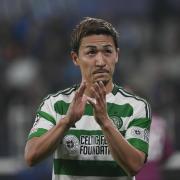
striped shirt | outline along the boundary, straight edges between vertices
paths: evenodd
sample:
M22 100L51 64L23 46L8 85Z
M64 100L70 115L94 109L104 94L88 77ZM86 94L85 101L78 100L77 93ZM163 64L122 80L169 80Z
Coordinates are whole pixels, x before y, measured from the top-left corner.
M57 148L54 153L53 168L53 173L52 180L103 180L123 180L136 179L133 177L129 177L127 173L115 162L109 150L107 142L100 127L95 120L93 114L93 109L91 105L87 103L83 115L79 121L64 134L63 138L59 143ZM150 108L147 102L143 99L127 92L122 88L116 85L115 84L112 92L106 95L107 107L108 115L113 122L117 129L131 145L148 155L149 132L151 121L151 115ZM44 99L37 112L35 121L28 138L36 137L40 137L58 123L66 114L69 106L74 96L75 92L79 86L75 84L75 86L48 96Z

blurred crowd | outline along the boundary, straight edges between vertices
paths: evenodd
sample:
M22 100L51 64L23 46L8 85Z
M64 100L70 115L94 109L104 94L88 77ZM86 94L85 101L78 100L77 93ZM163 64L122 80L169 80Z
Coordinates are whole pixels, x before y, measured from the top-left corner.
M52 0L37 1L29 0L25 1L21 0L1 0L0 13L0 116L1 120L0 133L0 157L17 157L22 159L25 141L34 120L35 112L43 97L50 93L54 93L73 84L80 82L80 73L78 68L74 66L69 55L70 51L69 40L72 29L77 22L84 16L91 16L103 18L113 23L119 32L120 57L116 68L115 77L115 82L124 86L128 86L135 90L139 95L144 97L150 101L153 112L157 113L163 118L167 125L166 132L170 137L175 150L180 150L180 132L178 128L180 125L180 33L180 3L176 0L141 0L135 1L131 0L125 1L111 0L111 4L106 0L93 1L67 0Z

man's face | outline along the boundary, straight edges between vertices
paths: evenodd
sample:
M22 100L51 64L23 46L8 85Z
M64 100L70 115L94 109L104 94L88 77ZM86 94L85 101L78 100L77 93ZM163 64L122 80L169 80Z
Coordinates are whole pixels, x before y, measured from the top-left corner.
M118 59L118 49L115 48L114 42L112 37L107 35L89 35L91 36L84 37L81 42L78 56L76 53L72 53L72 57L75 64L79 66L80 66L81 73L82 75L82 79L86 81L87 83L91 83L92 84L96 82L101 81L106 85L107 83L112 82L112 77L114 72L115 64L117 63Z

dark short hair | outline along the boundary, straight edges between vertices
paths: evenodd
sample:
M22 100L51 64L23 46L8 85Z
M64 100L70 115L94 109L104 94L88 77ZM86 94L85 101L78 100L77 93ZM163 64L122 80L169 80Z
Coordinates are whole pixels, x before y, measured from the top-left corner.
M94 34L98 35L102 34L112 36L114 43L116 48L118 48L118 33L114 27L113 28L112 24L102 19L87 17L86 17L77 25L76 26L71 35L71 50L77 53L78 55L80 45L81 43L82 38L90 35L94 35Z

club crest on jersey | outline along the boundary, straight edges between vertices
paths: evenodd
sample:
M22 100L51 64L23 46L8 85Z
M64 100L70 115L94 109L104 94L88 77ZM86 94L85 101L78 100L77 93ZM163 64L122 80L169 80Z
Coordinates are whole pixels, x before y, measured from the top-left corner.
M117 128L119 130L120 130L123 124L123 122L121 118L116 116L110 116L110 117L114 124Z
M77 137L73 135L66 135L63 140L63 144L65 152L66 152L71 156L76 156L78 154L79 150L79 141Z

